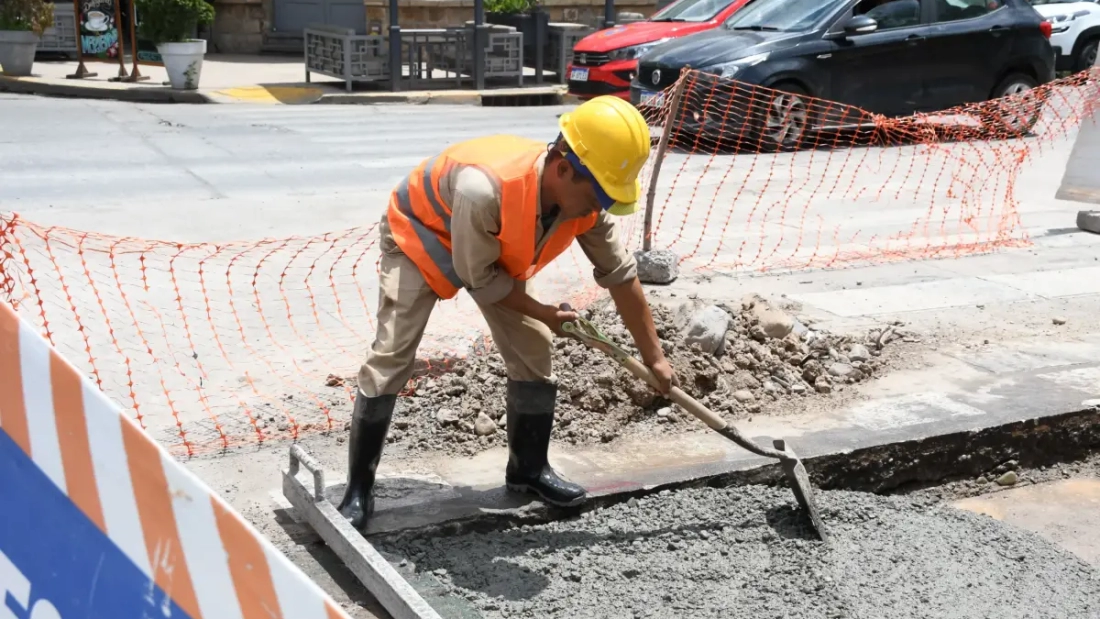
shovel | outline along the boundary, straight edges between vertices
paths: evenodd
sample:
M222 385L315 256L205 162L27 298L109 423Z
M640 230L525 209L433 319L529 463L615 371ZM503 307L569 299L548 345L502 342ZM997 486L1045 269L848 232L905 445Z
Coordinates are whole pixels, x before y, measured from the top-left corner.
M814 498L807 471L795 453L780 438L773 441L774 449L758 445L743 435L734 427L678 387L672 386L670 395L673 401L720 434L748 451L761 456L779 460L799 504L808 514L816 532L822 541L827 541L826 531ZM577 320L563 323L561 329L586 345L604 352L634 375L655 389L659 388L656 378L646 366L613 342L589 321L578 316Z

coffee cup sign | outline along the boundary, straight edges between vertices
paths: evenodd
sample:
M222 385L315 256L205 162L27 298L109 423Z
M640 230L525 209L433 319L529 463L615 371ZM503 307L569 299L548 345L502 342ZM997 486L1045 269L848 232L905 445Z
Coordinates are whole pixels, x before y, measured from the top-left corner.
M115 19L117 14L114 0L79 0L80 12L80 37L84 55L88 57L106 60L112 60L118 58L120 46L119 33L119 26Z
M110 27L109 18L107 15L97 10L92 10L87 13L87 19L85 23L86 28L94 32L102 32L106 30Z

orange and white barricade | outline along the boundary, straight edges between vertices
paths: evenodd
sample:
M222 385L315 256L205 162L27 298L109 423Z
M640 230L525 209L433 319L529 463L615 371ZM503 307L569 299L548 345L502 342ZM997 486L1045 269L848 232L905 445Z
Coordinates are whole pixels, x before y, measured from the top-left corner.
M330 598L214 492L152 440L112 402L17 315L11 306L0 300L0 617L39 619L99 618L108 619L332 619L348 617Z

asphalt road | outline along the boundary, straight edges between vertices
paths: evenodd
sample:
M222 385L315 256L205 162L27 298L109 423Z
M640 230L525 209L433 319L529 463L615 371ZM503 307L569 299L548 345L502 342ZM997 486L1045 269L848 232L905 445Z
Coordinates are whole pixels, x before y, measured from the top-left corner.
M0 210L18 212L32 221L100 232L177 241L215 241L319 233L377 222L393 186L418 162L448 144L486 134L505 132L551 141L557 136L556 118L567 107L483 108L468 106L387 106L139 105L105 101L53 99L0 95Z

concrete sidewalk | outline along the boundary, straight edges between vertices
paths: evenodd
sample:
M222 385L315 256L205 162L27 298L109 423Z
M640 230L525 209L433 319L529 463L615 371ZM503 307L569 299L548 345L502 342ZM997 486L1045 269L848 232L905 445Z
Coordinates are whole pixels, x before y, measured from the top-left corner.
M0 75L0 92L151 103L245 103L279 105L324 104L371 104L388 103L484 105L488 96L500 104L502 98L520 97L524 99L537 98L538 105L559 104L564 101L566 86L547 81L533 85L533 68L525 78L531 85L493 88L480 91L467 89L409 90L391 92L384 86L357 84L355 92L347 93L343 81L314 73L307 84L303 59L296 57L226 55L211 54L204 59L199 89L195 91L176 90L167 85L167 73L163 67L139 65L139 74L149 78L139 82L109 81L120 73L117 62L85 62L86 69L98 75L81 79L67 78L76 72L79 63L72 61L35 60L32 77L17 78ZM125 69L128 75L132 65L128 62Z

